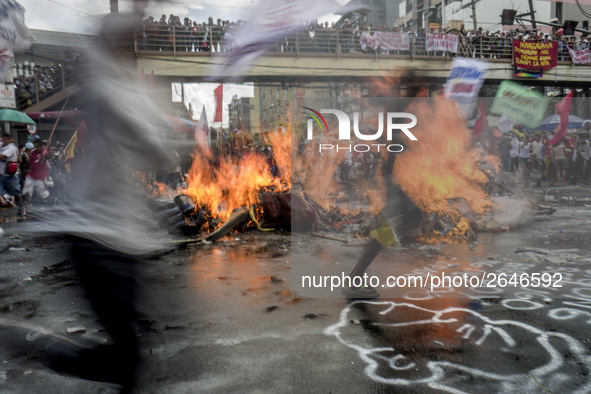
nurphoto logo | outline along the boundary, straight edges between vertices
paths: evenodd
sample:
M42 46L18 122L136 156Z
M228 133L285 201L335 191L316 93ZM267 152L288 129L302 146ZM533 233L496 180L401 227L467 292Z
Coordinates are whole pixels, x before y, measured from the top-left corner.
M334 109L321 109L320 112L308 107L302 107L311 112L304 112L310 117L307 122L307 139L312 140L314 136L314 120L321 131L328 131L328 125L322 114L331 114L336 116L338 123L338 137L339 141L351 141L351 121L349 116L343 111ZM387 112L385 117L386 119L386 137L387 141L392 141L393 137L393 132L396 130L402 131L410 140L417 141L417 139L410 130L417 124L417 119L415 115L404 112ZM405 148L399 144L386 144L382 143L366 144L351 144L347 145L337 144L324 144L319 144L319 152L330 150L356 152L367 152L373 149L380 153L380 149L384 148L393 153L402 152ZM365 134L360 131L359 122L359 112L353 112L353 131L354 135L358 140L367 141L376 141L383 137L384 129L384 112L378 112L378 130L374 133ZM397 123L404 119L410 120L410 122Z

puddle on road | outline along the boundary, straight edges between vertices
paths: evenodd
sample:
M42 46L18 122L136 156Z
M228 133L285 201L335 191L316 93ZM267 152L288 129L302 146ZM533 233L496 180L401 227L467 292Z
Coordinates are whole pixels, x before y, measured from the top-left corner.
M542 298L554 297L570 293L577 286L591 280L591 271L587 272L585 265L591 262L585 251L573 248L582 244L578 238L567 242L560 237L531 237L531 232L518 232L491 234L479 234L478 243L436 246L415 244L402 248L387 248L382 250L366 271L368 277L363 283L375 288L386 298L429 299L446 297L475 298L491 298L512 296L526 288ZM299 297L342 297L341 288L348 285L348 276L363 250L364 243L358 242L347 244L315 239L305 235L294 235L292 245L292 288Z
M191 280L193 287L205 293L215 294L219 292L235 292L242 296L254 295L264 297L276 295L289 297L290 292L284 288L289 282L289 236L257 237L253 239L242 234L239 238L248 239L248 242L234 241L221 244L214 244L204 249L196 249L191 258Z

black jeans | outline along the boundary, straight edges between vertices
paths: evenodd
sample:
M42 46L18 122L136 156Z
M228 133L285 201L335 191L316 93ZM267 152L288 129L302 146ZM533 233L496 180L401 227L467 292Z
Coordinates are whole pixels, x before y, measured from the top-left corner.
M116 381L128 387L132 385L138 359L138 345L134 324L136 316L134 305L137 279L136 274L138 260L133 257L107 248L95 242L75 237L71 252L82 285L91 304L113 341L113 345L101 346L93 351L89 352L89 358L93 358L92 363L116 375Z

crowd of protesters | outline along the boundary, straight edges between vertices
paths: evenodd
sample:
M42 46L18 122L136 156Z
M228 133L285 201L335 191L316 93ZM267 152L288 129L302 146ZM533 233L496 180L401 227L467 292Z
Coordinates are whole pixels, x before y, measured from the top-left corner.
M35 136L34 142L28 142L18 148L8 133L3 133L0 158L3 162L0 168L0 207L6 207L18 204L18 215L22 216L35 204L52 204L56 198L61 199L65 198L68 181L71 175L66 166L75 164L66 155L66 146L58 141L52 145L47 141ZM15 163L14 169L9 169L8 163Z
M588 162L591 157L590 133L591 129L591 120L585 120L583 124L583 129L569 132L565 137L552 144L552 134L542 133L528 134L521 126L517 125L513 132L503 135L497 147L503 170L515 175L515 181L525 186L529 186L530 182L538 186L544 184L550 186L563 186L569 184L575 185L579 183L588 184L591 176L591 167Z

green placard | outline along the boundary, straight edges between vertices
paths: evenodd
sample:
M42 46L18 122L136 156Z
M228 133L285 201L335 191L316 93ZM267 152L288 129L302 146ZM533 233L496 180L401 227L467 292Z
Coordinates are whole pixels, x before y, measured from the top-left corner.
M490 112L500 115L504 114L519 123L531 128L537 127L545 117L549 98L535 91L529 90L517 83L509 81L503 81L500 85L499 89L495 98Z

